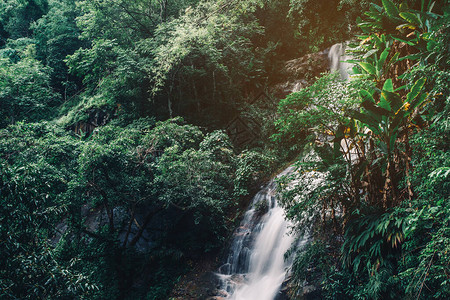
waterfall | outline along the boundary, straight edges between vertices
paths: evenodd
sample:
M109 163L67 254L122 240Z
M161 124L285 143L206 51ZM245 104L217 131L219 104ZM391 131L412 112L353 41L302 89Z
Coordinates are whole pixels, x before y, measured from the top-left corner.
M226 299L241 300L274 300L285 278L292 261L291 259L285 260L284 255L296 238L289 234L290 223L285 218L283 209L277 203L276 183L272 181L255 196L240 225L236 230L227 261L219 270L219 276ZM279 176L285 175L292 171L294 167L290 167L283 172ZM267 212L261 212L262 208L266 208Z
M292 245L298 239L289 232L290 222L285 218L284 211L278 204L276 187L276 183L273 179L267 186L257 193L245 214L240 226L235 230L233 239L226 263L221 266L218 274L221 284L221 296L215 299L244 300L275 300L287 276L292 263L292 257L285 260L285 254ZM330 70L339 72L343 80L349 80L349 72L351 64L344 62L350 58L345 53L346 43L334 44L329 50L325 51L328 55ZM295 167L290 167L277 176L283 176L292 172ZM296 247L307 242L307 237L303 237ZM302 85L295 85L293 91L299 90Z
M345 62L350 58L345 52L346 47L346 43L340 43L332 46L328 51L328 57L330 64L330 70L333 71L338 71L340 74L342 79L344 80L348 80L349 78L349 72L351 69L352 64Z

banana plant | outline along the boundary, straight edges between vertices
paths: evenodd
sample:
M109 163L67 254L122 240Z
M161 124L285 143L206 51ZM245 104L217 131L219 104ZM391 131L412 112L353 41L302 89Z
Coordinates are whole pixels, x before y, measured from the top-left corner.
M397 183L395 179L394 156L393 151L402 125L406 125L409 117L415 110L420 105L425 101L427 94L422 92L426 79L422 78L415 82L413 86L407 95L404 102L400 95L394 89L392 79L387 79L381 91L374 90L370 91L364 90L360 90L361 104L361 110L352 112L352 117L359 121L372 132L372 136L376 138L377 143L380 150L384 155L387 164L386 169L386 182L384 198L386 202L387 197L386 192L389 187L392 189L394 201L397 199L396 190Z
M393 88L392 79L387 79L384 84L378 104L375 98L376 92L374 91L370 92L366 90L360 90L362 112L354 112L355 118L367 125L372 132L378 136L388 145L392 148L398 133L398 128L417 107L425 100L427 95L421 92L425 83L425 78L421 78L415 82L411 90L406 97L406 101L403 101L399 94Z
M382 83L385 76L393 65L399 61L399 53L394 53L389 59L390 49L390 43L386 41L386 35L382 35L379 37L374 35L373 39L375 44L373 48L365 53L362 58L363 61L351 60L349 62L358 64L353 69L353 74L358 75L362 75L378 83Z
M369 20L363 21L360 17L357 21L364 34L361 38L365 44L369 40L374 48L380 49L380 45L378 36L382 33L388 35L387 40L396 40L417 49L423 55L413 54L402 58L399 60L408 59L416 60L425 57L426 52L435 46L436 42L432 36L431 29L434 24L441 16L432 12L435 2L429 1L426 6L425 0L422 0L421 10L420 11L409 8L407 4L403 3L397 6L390 0L382 0L382 6L372 4L369 11L365 13Z
M357 19L359 25L365 33L370 33L376 31L384 30L388 32L411 30L417 30L421 32L429 32L433 22L439 18L440 16L432 12L435 2L430 0L426 6L424 0L422 0L421 10L420 11L409 8L405 2L397 6L390 0L382 0L382 6L372 3L370 9L364 14L370 19L364 22L361 18Z

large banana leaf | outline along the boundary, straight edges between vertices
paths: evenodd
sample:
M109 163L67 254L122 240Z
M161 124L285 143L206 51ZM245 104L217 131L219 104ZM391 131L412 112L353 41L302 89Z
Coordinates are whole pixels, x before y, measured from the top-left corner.
M383 89L382 93L381 94L381 99L386 99L386 101L388 101L392 109L392 112L395 113L403 106L403 103L401 97L396 93Z
M407 95L407 100L405 100L409 103L413 103L412 102L419 94L423 88L426 81L426 78L422 78L418 80L417 80L413 86L411 90Z
M382 0L383 6L385 8L386 12L390 18L395 18L399 16L399 12L397 8L393 2L389 0Z
M372 64L365 62L359 62L359 64L362 68L364 70L369 74L372 75L376 75L377 73L376 69Z
M371 117L371 116L365 113L355 111L353 112L352 113L352 117L357 120L363 123L373 132L378 135L382 134L381 133L381 130L379 126L379 122Z
M402 12L398 14L405 20L415 25L420 26L422 27L423 25L422 21L421 21L417 15L410 12Z
M371 101L363 101L361 104L361 106L365 108L368 111L380 116L390 116L391 114L391 112L389 110L378 105L376 105ZM377 117L376 119L378 119Z

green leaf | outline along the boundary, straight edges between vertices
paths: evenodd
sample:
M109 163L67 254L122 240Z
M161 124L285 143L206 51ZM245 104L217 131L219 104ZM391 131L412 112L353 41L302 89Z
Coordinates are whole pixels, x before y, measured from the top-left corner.
M361 261L360 259L361 259L360 255L356 256L352 263L353 263L353 269L354 273L358 273L359 265Z
M376 68L371 64L364 62L360 62L359 64L365 71L371 75L376 75Z
M430 1L428 8L428 13L431 13L434 7L435 3L435 1L431 2Z
M406 59L415 60L419 59L421 56L421 54L419 53L417 54L413 54L402 57L398 59L398 61L402 61Z
M431 178L439 178L439 177L443 178L447 178L450 173L450 168L448 167L440 167L436 169L428 175Z
M385 70L389 70L390 67L398 61L399 53L397 53L399 52L395 53L393 57L389 60L389 63L385 66Z
M357 133L357 129L355 120L353 119L351 119L348 126L349 126L350 130L350 135L353 139L355 137Z
M409 10L407 3L404 2L400 4L399 9L401 12Z
M373 102L369 101L363 101L361 104L362 108L363 107L370 112L371 112L377 115L384 116L388 116L390 115L390 111L382 107L375 105Z
M365 22L361 23L358 23L358 26L363 29L367 28L374 29L382 29L382 25L380 24L369 22ZM371 31L367 30L366 29L365 33L369 33Z
M360 62L359 60L354 60L350 59L348 60L342 61L346 63L356 64Z
M352 69L352 73L356 75L361 74L362 74L362 73L360 69L357 67L355 65Z
M379 12L375 12L369 11L370 12L365 12L365 15L369 16L372 19L376 21L381 21L382 17L382 16Z
M399 25L395 28L400 31L404 29L409 29L413 30L417 29L417 26L410 23L407 23Z
M427 49L428 51L432 51L438 44L436 41L432 40L431 40L429 41L428 41L427 45Z
M411 90L407 95L407 99L406 101L410 103L418 96L424 85L426 81L426 78L422 78L418 80L417 80Z
M390 148L391 150L394 149L395 142L397 138L398 132L397 130L393 130L393 132L390 138Z
M383 87L383 90L390 92L393 92L394 91L393 86L392 79L390 78L386 80Z
M389 54L389 50L387 47L381 54L380 56L379 65L382 66L385 62Z
M417 96L411 103L411 105L408 110L410 112L411 112L417 107L423 103L427 97L427 94L423 93L425 94L421 94L418 98Z
M416 44L412 42L401 38L399 37L393 36L393 40L394 39L407 44L411 46L413 46ZM398 54L397 52L396 54Z
M399 13L398 9L397 8L394 4L394 3L389 0L382 0L383 6L385 8L386 12L390 17L394 18L398 17Z
M379 141L378 146L379 147L381 152L385 154L388 154L386 142L385 144L383 141Z
M410 12L402 12L398 14L405 20L415 25L422 26L422 22L421 21L418 17L418 16Z
M405 112L402 110L403 111L398 111L394 117L390 125L390 130L393 131L400 125L405 116Z
M380 134L379 123L380 122L378 122L366 114L354 111L353 113L352 111L352 116L356 119L363 123L371 129L374 133L379 134Z
M392 110L388 100L386 98L382 92L382 94L380 99L380 103L379 101L378 106L388 111L391 111Z
M375 11L379 12L382 12L382 7L374 3L371 3L370 11L377 12Z
M363 59L365 59L369 57L378 52L378 49L373 49L369 51L363 56Z
M396 93L383 90L382 93L382 97L386 98L393 110L393 112L397 112L403 105L403 102L400 96Z
M401 86L396 89L395 88L395 92L397 92L401 90L405 90L407 87L407 85L402 85L404 86Z
M374 99L373 98L373 94L366 90L361 90L359 91L360 97L361 97L363 101L370 101L374 103L375 103Z

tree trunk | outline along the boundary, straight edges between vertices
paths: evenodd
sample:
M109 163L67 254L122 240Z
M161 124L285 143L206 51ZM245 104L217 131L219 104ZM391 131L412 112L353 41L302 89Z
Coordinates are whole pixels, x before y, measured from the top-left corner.
M165 208L161 207L156 210L148 213L144 219L144 221L139 229L137 233L130 242L129 245L131 247L135 246L141 237L143 233L143 232L152 219L156 214L164 209Z

